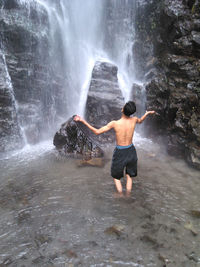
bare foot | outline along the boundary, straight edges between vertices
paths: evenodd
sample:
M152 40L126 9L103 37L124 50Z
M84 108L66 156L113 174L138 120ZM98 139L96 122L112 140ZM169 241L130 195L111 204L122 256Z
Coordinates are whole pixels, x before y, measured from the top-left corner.
M126 191L126 196L128 199L131 195L131 191Z
M123 192L115 192L113 195L114 198L124 198L124 196Z

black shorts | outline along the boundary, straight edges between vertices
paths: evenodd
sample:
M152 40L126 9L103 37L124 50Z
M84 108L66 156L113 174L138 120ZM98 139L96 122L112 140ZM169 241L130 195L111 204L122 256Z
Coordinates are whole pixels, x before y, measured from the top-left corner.
M116 146L115 151L114 149L111 167L111 176L114 178L119 179L123 177L124 167L126 171L126 174L129 174L131 178L137 176L137 155L135 147L133 145L125 146Z

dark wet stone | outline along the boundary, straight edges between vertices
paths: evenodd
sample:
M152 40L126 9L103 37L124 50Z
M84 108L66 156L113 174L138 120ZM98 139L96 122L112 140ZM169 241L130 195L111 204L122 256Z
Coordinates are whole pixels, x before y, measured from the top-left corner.
M1 109L0 116L0 151L7 151L9 150L21 148L23 145L22 135L18 122L16 106L13 89L10 78L8 75L6 64L6 60L5 56L1 50L0 48L0 74L1 72L0 81L0 111Z
M140 115L144 112L145 106L144 99L145 95L145 91L144 87L136 83L135 83L132 85L131 92L130 100L134 101L136 105L136 109L137 109L136 111L138 116L142 116Z
M83 158L87 161L93 158L99 158L103 157L104 154L102 150L97 144L93 138L93 137L91 133L83 123L74 121L73 117L71 117L68 121L61 125L61 127L59 131L55 134L54 138L53 143L56 147L60 155L67 156L82 158Z
M93 247L99 246L98 245L98 243L94 241L88 241L88 244Z
M41 233L37 234L36 233L34 240L38 248L43 244L45 243L49 243L52 242L52 238L48 235L44 234L39 234Z
M10 257L8 257L2 262L4 263L0 264L0 267L8 266L12 264L13 262L14 264L14 260Z
M199 263L200 261L200 260L196 254L195 252L191 252L190 254L185 254L189 260L193 261L197 263Z
M200 218L200 210L191 210L190 213L193 217Z
M186 153L187 151L187 160L192 166L198 168L196 169L200 169L200 146L194 143L190 144L190 143L185 147L187 148ZM199 134L198 135L199 137Z
M176 1L163 0L158 3L156 0L148 1L138 1L138 8L136 14L136 43L134 49L136 49L136 63L139 67L140 71L138 78L146 77L146 101L147 109L154 109L158 112L160 116L153 116L147 124L147 134L155 134L166 135L168 149L174 155L178 155L185 158L188 163L194 167L200 168L200 159L198 149L200 147L198 123L200 111L199 108L200 95L197 88L200 88L199 72L200 68L199 58L200 56L200 37L199 33L200 17L200 13L197 11L199 7L199 1L190 0ZM193 121L191 126L191 117Z
M66 81L62 72L61 62L53 71L54 66L50 62L50 41L49 36L50 26L47 12L44 6L34 1L27 1L28 4L24 4L23 1L13 0L0 0L0 15L1 19L0 28L0 70L1 74L0 81L0 107L1 111L0 118L0 151L7 151L21 148L24 144L23 134L25 134L29 143L34 144L41 140L43 137L42 133L46 133L53 127L56 115L51 112L54 108L59 118L64 113L61 103L65 102L64 97L65 92L64 85ZM2 61L2 53L4 54L6 60ZM20 132L22 127L24 128L24 133ZM13 90L13 97L11 93L11 86ZM6 81L4 79L6 75L8 76ZM30 3L30 9L27 7ZM17 111L16 108L16 101L17 103Z
M16 9L20 7L20 5L18 1L16 0L1 0L0 3L0 7L6 9Z
M19 205L27 206L32 198L41 191L43 187L41 186L33 186L33 181L28 179L28 177L27 176L26 181L23 185L19 185L21 184L17 182L9 182L6 186L1 189L0 194L0 207L4 209L15 209Z
M31 222L31 215L29 211L22 211L24 212L19 212L17 218L18 225L19 224L21 224L26 222L29 223Z
M163 246L159 244L157 240L158 239L156 239L150 235L148 234L144 234L141 238L140 236L140 240L146 243L154 246L156 248L161 247Z
M117 74L118 70L116 66L110 63L106 62L100 62L96 62L93 70L86 104L86 117L87 121L96 127L99 128L105 125L112 120L120 119L121 115L121 110L124 104L124 100L120 88L119 89ZM115 139L114 131L112 130L108 132L98 136L97 139L104 142L113 142Z
M59 257L58 253L54 253L54 254L49 256L50 261L51 260L54 260Z
M112 225L114 226L109 227L106 229L105 229L104 233L110 235L116 235L118 237L122 237L120 236L124 233L123 232L124 227L119 225L120 226L116 225Z
M35 264L39 264L44 262L45 258L44 256L40 256L32 260L32 263Z
M159 259L160 260L165 264L161 267L167 267L167 264L171 262L167 259L168 258L159 253L158 257Z
M65 250L62 254L66 255L68 258L77 258L78 257L76 253L77 252L72 251L74 250L67 250L69 249Z
M147 229L152 229L154 225L154 224L148 222L146 223L141 225L142 228Z

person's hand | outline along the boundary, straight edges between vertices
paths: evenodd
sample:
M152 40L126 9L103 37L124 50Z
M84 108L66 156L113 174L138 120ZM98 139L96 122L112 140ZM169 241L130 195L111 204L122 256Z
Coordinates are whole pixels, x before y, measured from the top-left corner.
M157 112L153 111L149 111L149 114L155 114Z
M80 121L81 123L82 119L79 115L78 116L77 114L74 118L74 121Z
M151 114L155 114L157 112L153 111L146 111L147 116L148 115Z

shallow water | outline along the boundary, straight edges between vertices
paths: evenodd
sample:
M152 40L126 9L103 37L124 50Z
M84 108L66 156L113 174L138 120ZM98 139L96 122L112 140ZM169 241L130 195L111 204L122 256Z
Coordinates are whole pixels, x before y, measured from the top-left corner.
M0 190L0 266L134 266L138 267L155 266L186 267L200 266L200 218L193 216L191 210L200 210L200 172L189 167L182 161L162 153L163 148L146 139L136 136L135 143L139 158L138 175L133 182L133 191L130 197L119 198L115 193L114 185L110 173L110 164L113 147L107 148L105 164L103 168L91 167L77 167L77 159L60 159L51 144L45 143L16 152L14 154L1 157L0 164L1 169Z

